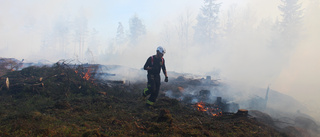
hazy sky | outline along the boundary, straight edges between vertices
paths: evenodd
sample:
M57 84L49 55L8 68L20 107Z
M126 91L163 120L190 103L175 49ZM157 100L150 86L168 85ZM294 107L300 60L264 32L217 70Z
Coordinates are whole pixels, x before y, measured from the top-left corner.
M40 55L44 37L50 37L55 25L62 20L72 22L76 16L85 16L88 21L88 30L96 30L99 34L98 38L100 43L100 47L108 47L108 41L112 39L116 34L118 22L121 22L126 30L128 30L129 19L136 14L144 23L148 32L149 36L144 42L150 46L140 45L133 52L123 51L124 55L112 63L118 62L122 65L126 63L126 58L133 56L136 58L126 65L130 67L138 68L144 64L145 60L149 55L154 54L154 50L159 40L157 34L162 33L165 26L175 25L178 21L178 17L190 13L191 17L195 20L200 8L203 4L203 0L164 0L160 1L156 0L119 0L115 1L101 0L45 0L0 0L0 57L13 57L19 59L44 59L51 60L53 56L59 58L59 53L53 53L47 52L46 56ZM259 41L251 45L249 40L239 40L239 44L243 46L230 49L224 49L222 53L214 53L214 56L208 55L204 55L210 57L215 57L210 64L206 61L200 62L195 55L200 55L203 51L195 47L182 50L190 51L190 55L180 59L186 59L181 62L191 62L195 65L185 65L190 67L180 68L174 65L177 59L176 55L182 55L180 47L176 46L167 47L167 52L166 57L168 69L173 71L195 73L203 72L218 68L224 78L256 85L265 88L270 84L273 89L292 96L302 102L319 109L320 102L318 98L320 95L320 58L319 54L320 50L320 43L318 39L320 30L319 12L313 15L313 13L307 13L310 1L317 2L320 0L300 0L305 11L306 23L304 27L307 36L292 53L286 63L278 67L277 74L273 74L266 69L273 65L271 59L278 59L270 56L264 49L254 47ZM221 11L225 16L232 5L236 5L239 13L248 11L248 13L253 14L260 19L268 20L272 22L281 17L278 8L281 0L219 0L222 4ZM263 62L253 59L257 56L265 56L261 58L268 62ZM92 49L95 55L97 50ZM319 5L312 5L319 8Z

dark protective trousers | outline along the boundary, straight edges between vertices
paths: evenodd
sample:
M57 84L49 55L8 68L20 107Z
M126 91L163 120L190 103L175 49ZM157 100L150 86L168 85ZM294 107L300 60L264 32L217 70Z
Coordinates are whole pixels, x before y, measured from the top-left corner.
M153 105L153 104L156 100L158 96L160 87L160 75L154 75L148 74L147 77L148 80L147 87L144 92L144 94L145 96L150 95L149 99L147 100L147 104L149 105Z

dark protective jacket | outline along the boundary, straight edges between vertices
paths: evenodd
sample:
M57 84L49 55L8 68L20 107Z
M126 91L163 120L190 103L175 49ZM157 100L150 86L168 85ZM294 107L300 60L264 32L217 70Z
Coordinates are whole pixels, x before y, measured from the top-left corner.
M150 70L148 70L148 75L159 75L162 68L162 70L165 75L166 71L165 62L164 58L157 58L156 55L152 55L154 56L150 56L147 60L144 66L145 71L147 67L152 67L152 69Z

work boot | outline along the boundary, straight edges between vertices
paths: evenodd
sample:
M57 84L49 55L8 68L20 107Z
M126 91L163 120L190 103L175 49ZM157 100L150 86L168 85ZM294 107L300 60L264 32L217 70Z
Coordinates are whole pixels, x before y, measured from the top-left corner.
M143 89L142 94L142 95L145 99L146 97L147 96L145 92L146 92L147 89Z

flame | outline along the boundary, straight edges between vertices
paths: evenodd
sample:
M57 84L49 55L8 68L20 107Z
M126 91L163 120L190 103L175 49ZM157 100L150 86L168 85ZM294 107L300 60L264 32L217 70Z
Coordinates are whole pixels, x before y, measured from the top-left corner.
M203 101L200 102L195 104L195 106L198 110L202 112L207 111L207 108L206 110L204 106L206 105L202 102Z
M184 88L182 87L178 87L179 92L184 92Z
M194 105L197 110L203 112L207 112L210 116L210 114L215 117L218 116L222 116L222 114L223 114L221 109L219 109L219 106L209 107L205 107L205 103L201 101L202 102L199 102Z
M79 71L78 70L74 70L75 73L78 74L79 73L80 77L82 77L83 79L85 79L85 80L89 80L91 76L91 73L90 74L91 70L89 69L87 70L87 72L85 73L83 71L82 73L79 73ZM83 77L82 77L83 76Z
M88 69L88 70L85 74L83 78L83 79L88 80L90 79L90 69Z
M215 113L211 112L212 116L222 116L222 112L217 112Z
M218 106L216 106L217 108L210 108L210 114L212 114L212 116L222 116L222 112L221 108L220 110Z

